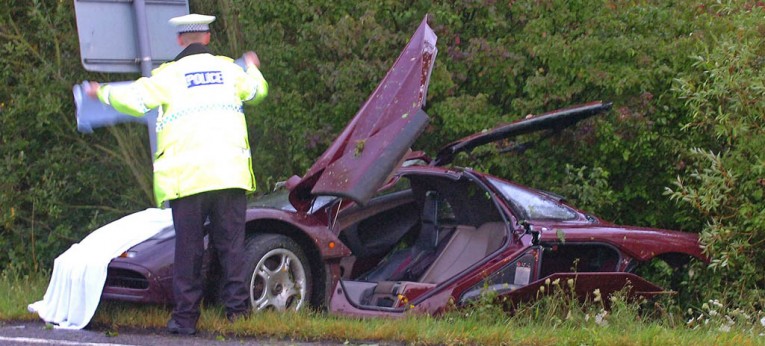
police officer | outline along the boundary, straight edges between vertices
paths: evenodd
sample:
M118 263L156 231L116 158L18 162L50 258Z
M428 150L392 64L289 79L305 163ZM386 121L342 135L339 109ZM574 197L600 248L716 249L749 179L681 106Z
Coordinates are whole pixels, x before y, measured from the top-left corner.
M154 164L154 187L156 200L160 206L169 200L176 232L173 283L175 305L167 329L173 334L195 335L204 284L201 273L204 244L204 224L209 217L209 239L218 254L223 270L222 296L227 318L232 321L248 311L248 290L246 286L243 258L244 244L245 192L255 190L247 131L243 110L243 102L254 104L259 102L267 95L268 85L259 70L259 59L253 51L244 54L246 68L242 69L228 57L213 55L207 48L210 38L209 25L216 17L192 14L170 19L178 29L178 42L184 49L175 59L153 70L151 77L144 77L126 86L119 87L91 82L87 94L123 113L140 117L153 108L159 108L156 126L157 148Z

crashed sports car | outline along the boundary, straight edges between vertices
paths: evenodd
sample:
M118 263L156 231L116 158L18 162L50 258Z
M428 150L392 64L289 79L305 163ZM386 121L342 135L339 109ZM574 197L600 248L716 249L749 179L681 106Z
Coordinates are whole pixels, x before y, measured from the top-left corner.
M299 309L309 306L321 306L334 313L362 316L399 316L410 310L436 314L451 306L464 306L488 290L514 301L530 298L547 279L575 279L575 291L583 297L597 288L604 294L627 288L630 293L648 296L668 292L663 288L634 273L642 265L658 259L676 268L693 259L705 260L696 234L675 231L615 225L570 206L559 196L530 188L487 174L450 165L458 153L537 132L558 132L588 118L609 111L611 103L594 102L529 117L448 144L433 157L410 148L430 119L423 109L436 52L436 36L425 19L374 92L332 144L303 177L293 176L278 190L250 202L247 213L246 244L250 302L253 309ZM172 303L173 229L168 228L132 248L110 263L103 299L153 303ZM208 248L205 268L211 298L215 296L218 275L216 255Z

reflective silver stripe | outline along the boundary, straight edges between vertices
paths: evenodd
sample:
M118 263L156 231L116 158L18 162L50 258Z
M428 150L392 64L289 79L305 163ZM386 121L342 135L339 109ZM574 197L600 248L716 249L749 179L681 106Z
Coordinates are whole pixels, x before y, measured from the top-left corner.
M168 125L174 121L179 119L187 115L195 113L202 113L223 111L226 112L235 112L239 114L243 114L243 108L241 105L231 104L217 104L213 105L208 105L186 108L170 114L163 115L161 119L158 119L156 126L156 131L160 132Z
M146 113L150 110L146 105L142 96L142 94L135 84L131 84L131 94L135 96L136 100L136 105L141 109L137 109L142 113Z
M111 86L107 84L108 85L105 85L101 88L104 96L105 104L110 106L111 105L110 96L111 90Z
M253 99L256 96L259 89L257 86L251 90L250 94L246 97L244 101L248 101Z

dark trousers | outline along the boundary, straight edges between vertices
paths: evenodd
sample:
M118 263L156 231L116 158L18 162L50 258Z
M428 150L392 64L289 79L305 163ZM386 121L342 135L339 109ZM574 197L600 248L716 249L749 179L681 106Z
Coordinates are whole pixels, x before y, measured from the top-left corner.
M204 224L208 216L210 221L209 234L210 246L214 247L219 257L223 273L222 299L227 314L234 314L246 312L248 305L248 290L245 284L244 247L246 198L244 189L227 189L200 193L170 201L176 234L173 276L173 288L175 304L172 316L181 327L195 327L200 314L199 306L204 293L204 283L201 272L204 250Z

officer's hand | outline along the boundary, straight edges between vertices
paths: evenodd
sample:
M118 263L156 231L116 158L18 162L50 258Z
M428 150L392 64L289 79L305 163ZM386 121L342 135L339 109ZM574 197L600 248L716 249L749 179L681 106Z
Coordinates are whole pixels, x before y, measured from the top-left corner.
M100 86L99 82L89 81L85 90L86 95L92 98L97 98L97 96L98 90Z
M247 67L252 66L256 66L254 67L260 68L260 62L258 57L256 53L252 51L249 51L243 54L245 55L243 56L245 64Z

